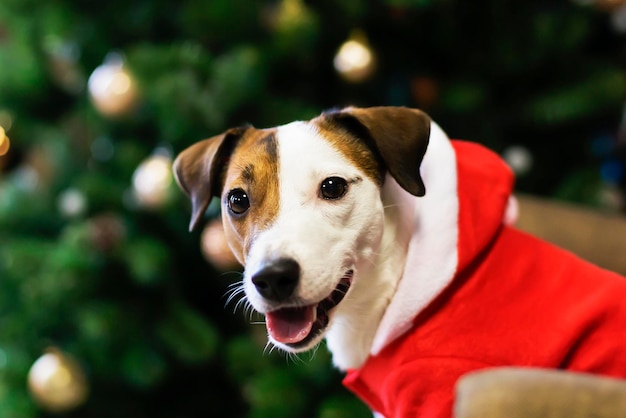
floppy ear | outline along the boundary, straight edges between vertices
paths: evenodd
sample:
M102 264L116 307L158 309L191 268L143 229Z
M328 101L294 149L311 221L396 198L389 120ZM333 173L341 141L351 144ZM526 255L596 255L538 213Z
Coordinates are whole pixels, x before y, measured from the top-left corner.
M192 214L189 228L190 232L198 225L213 196L219 196L221 192L224 169L228 163L231 154L238 140L243 134L247 128L233 128L220 135L195 143L180 153L173 163L174 176L179 186L191 200L192 208Z
M384 107L356 108L352 107L324 114L365 142L381 160L387 170L400 186L410 193L416 196L423 196L425 192L425 187L420 174L420 166L428 145L430 133L430 117L420 110L401 107Z

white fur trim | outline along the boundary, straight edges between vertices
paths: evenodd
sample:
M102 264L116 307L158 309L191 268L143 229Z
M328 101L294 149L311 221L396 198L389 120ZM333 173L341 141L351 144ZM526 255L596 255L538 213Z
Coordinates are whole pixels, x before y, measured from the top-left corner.
M517 221L519 217L519 204L517 198L514 196L510 196L508 200L503 219L503 223L506 225L514 225Z
M458 223L459 205L457 193L457 173L455 152L451 143L447 136L434 121L431 125L430 142L421 167L421 173L426 185L426 196L416 199L414 218L414 230L409 246L404 272L393 297L378 327L371 349L371 354L378 354L385 346L410 329L416 315L428 305L453 279L458 263L457 245L458 241Z

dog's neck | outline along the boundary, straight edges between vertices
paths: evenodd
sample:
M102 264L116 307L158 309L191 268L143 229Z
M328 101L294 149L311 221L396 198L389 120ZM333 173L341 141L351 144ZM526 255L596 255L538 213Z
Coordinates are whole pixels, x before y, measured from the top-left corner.
M375 334L382 317L394 294L398 283L402 277L412 230L413 216L416 199L401 188L391 176L387 177L380 193L384 207L384 228L380 248L377 253L357 267L358 280L367 286L355 286L350 296L350 304L340 305L326 337L328 348L332 352L334 365L343 371L359 367L369 356ZM351 309L340 309L348 305Z
M333 355L333 363L342 370L359 368L370 354L377 354L391 341L403 334L411 327L415 315L432 301L440 291L446 287L453 278L457 266L458 210L456 160L451 142L438 125L432 122L429 146L420 169L425 181L427 190L425 197L416 198L405 191L388 175L381 190L381 197L385 209L384 228L380 250L369 263L357 267L356 280L367 285L359 287L357 282L348 296L352 302L340 304L327 335L328 346Z

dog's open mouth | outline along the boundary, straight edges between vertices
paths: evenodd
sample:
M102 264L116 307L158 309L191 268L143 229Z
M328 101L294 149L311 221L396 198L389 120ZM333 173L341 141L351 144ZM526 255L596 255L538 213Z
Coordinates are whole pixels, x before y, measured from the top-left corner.
M277 342L282 343L294 348L305 346L317 336L328 326L329 320L329 312L343 300L351 285L353 275L353 271L349 270L342 278L334 290L328 297L316 304L300 307L293 307L280 309L266 313L266 324L268 332L273 339Z

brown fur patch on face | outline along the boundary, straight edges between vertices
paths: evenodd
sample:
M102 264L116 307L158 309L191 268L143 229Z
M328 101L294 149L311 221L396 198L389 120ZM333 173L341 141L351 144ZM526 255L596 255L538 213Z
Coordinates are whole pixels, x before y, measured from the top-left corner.
M361 139L356 137L346 129L323 116L316 118L311 121L318 129L321 136L326 140L346 158L354 165L361 168L372 181L381 186L384 178L384 166L381 161L370 147Z
M222 204L222 215L226 237L239 261L245 265L245 259L251 244L258 233L271 225L277 216L279 208L278 149L275 129L249 129L241 139L231 155L230 162L224 178L224 186L221 198ZM250 207L246 213L239 215L231 213L228 208L228 200L229 192L235 189L241 189L245 191L250 201Z

